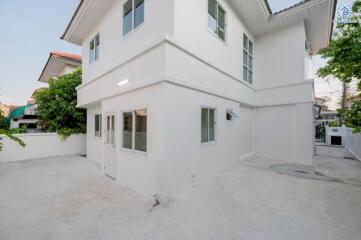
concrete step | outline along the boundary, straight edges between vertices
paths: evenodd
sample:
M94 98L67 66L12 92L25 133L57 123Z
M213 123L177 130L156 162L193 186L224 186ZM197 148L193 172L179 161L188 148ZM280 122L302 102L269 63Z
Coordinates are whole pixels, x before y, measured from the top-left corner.
M327 145L317 146L316 144L315 149L315 155L318 156L322 156L338 158L354 158L354 156L342 146L335 146Z

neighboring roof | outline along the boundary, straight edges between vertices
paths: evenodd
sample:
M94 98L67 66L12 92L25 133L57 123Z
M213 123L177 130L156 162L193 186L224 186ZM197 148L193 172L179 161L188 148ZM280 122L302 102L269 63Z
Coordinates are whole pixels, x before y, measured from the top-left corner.
M81 62L81 56L77 54L66 53L58 51L52 51L50 54L50 56L55 56L69 59L73 59L72 60Z
M11 119L16 118L18 118L24 116L24 113L27 108L32 106L34 104L26 104L28 105L24 105L17 108L11 112L9 114L6 121L9 123L10 123Z
M77 67L81 65L81 56L77 54L74 54L57 51L51 51L49 55L48 59L39 77L38 81L43 82L47 82L49 78L54 77L58 77L57 74L59 73L59 69L63 68L67 65Z

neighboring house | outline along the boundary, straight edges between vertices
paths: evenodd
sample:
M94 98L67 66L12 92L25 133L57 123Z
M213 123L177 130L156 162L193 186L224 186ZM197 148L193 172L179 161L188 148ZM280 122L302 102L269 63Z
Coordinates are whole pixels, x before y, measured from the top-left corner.
M352 107L352 105L356 102L360 102L361 100L361 94L359 93L351 95L346 98L346 102L345 104L348 109Z
M62 37L66 41L82 46L83 60L83 80L78 89L78 106L87 109L87 157L101 165L105 174L143 194L159 194L163 197L174 197L183 193L186 189L233 167L242 160L258 157L283 160L299 164L312 164L314 136L313 81L310 71L310 55L327 46L331 35L336 1L328 0L309 0L272 15L266 0L110 0L98 1L82 0Z
M27 128L29 132L34 132L38 131L39 128L38 123L39 121L37 116L36 109L35 101L31 98L26 105L18 107L15 110L10 113L7 119L10 123L10 129L27 127L25 128Z
M14 105L10 105L2 104L0 101L0 112L2 116L7 117L9 114L11 112L17 108L19 106Z
M42 82L47 83L50 78L56 78L66 74L72 72L77 68L81 66L81 57L80 55L67 53L56 51L52 51L50 54L48 59L44 67L38 80L38 81Z

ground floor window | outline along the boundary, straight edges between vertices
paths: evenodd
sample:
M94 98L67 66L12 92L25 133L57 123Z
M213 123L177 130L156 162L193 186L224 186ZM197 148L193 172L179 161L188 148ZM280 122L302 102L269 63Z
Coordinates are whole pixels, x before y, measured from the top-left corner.
M124 112L123 115L123 130L122 139L123 145L122 143L123 148L139 151L146 152L147 150L147 110L136 110L138 111Z
M100 114L96 114L95 117L95 130L94 128L95 132L95 136L97 137L101 137L102 135L102 115Z
M106 143L114 145L115 143L115 136L114 138L115 130L115 116L113 115L109 115L107 116L106 127Z
M207 143L214 142L215 140L215 109L213 108L202 108L201 111L201 143Z

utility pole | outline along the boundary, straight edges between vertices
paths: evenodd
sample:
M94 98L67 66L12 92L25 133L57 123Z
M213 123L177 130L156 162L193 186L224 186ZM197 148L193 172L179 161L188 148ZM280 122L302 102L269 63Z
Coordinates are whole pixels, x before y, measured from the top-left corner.
M342 92L341 107L343 114L346 109L346 103L347 91L347 87L348 87L346 82L343 81L343 83L342 88L343 86ZM342 114L341 113L340 120L340 121L343 126L344 122L344 119Z

